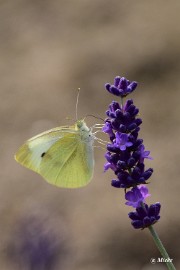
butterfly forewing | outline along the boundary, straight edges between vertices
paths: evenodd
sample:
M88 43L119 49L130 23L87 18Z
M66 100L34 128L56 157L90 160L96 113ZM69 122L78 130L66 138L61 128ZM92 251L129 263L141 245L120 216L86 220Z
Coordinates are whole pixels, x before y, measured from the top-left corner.
M19 149L15 156L16 161L17 161L24 166L36 172L39 172L40 162L41 164L43 154L55 143L69 133L73 134L77 132L73 127L62 127L64 128L59 127L47 131L33 137L24 143Z

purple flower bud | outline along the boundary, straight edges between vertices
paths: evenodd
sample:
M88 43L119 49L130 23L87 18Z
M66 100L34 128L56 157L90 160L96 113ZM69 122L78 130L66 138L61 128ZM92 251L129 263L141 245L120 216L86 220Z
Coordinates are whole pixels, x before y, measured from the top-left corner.
M154 169L150 168L143 173L143 178L144 176L145 181L149 179L153 172L153 170Z
M136 125L138 126L142 124L142 119L138 118L136 118L135 121Z
M128 159L127 163L129 167L133 167L135 165L136 161L133 157L132 157Z
M118 87L119 83L121 78L118 76L116 78L115 76L114 83L115 87Z
M130 104L126 110L126 111L132 115L134 115L134 111L136 107L135 106L132 102L131 106Z
M112 180L111 183L112 186L117 188L121 188L121 186L120 181L116 180Z
M128 127L129 132L130 131L134 130L137 126L136 123L131 123Z
M124 161L118 160L117 164L117 168L122 170L125 169L126 169L126 162Z
M116 168L114 164L112 163L107 162L104 166L104 172L108 170L110 168L113 170L117 169Z
M135 90L137 86L137 82L133 81L133 82L129 84L128 88L130 93Z
M110 93L110 86L112 86L108 83L107 84L106 82L105 87Z
M107 146L107 150L112 152L115 153L119 153L120 151L120 149L118 145L114 144L108 144Z

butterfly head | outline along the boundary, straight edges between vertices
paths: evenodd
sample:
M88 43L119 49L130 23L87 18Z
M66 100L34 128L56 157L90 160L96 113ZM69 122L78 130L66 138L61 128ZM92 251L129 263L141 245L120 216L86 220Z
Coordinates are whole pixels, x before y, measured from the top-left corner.
M84 131L89 131L90 130L87 126L84 120L82 119L83 120L78 120L76 123L76 125L77 129L83 132Z

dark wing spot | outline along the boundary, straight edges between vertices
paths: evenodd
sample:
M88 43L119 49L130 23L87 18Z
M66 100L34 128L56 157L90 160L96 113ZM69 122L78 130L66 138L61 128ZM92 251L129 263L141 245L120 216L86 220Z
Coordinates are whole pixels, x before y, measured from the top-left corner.
M43 152L41 155L41 157L45 157L44 156L46 153L47 152Z

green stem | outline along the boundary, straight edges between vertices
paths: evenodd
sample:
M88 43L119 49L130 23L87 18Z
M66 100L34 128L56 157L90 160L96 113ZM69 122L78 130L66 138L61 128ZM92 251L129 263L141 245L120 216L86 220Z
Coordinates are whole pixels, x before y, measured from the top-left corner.
M172 262L171 263L172 259L171 260L168 254L159 237L153 226L152 225L148 227L149 231L150 231L152 236L153 236L154 241L162 256L165 260L167 267L170 270L176 270L176 269Z
M123 97L121 97L121 102L120 103L123 110Z

